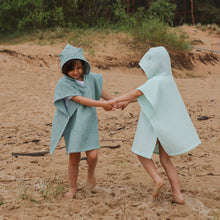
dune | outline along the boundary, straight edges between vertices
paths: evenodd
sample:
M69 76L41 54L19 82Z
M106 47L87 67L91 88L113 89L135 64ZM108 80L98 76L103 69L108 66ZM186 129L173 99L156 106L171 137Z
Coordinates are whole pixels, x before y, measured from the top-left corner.
M87 165L85 160L80 161L80 171L78 181L78 189L75 199L67 200L63 196L68 189L67 167L68 161L65 150L65 144L63 138L60 142L52 156L47 152L49 148L51 127L54 113L53 98L56 83L61 76L58 55L66 44L44 45L22 43L14 45L4 44L0 45L0 104L1 108L0 117L1 124L0 145L0 219L52 219L103 219L107 220L118 219L170 219L174 220L179 219L218 219L220 215L220 135L220 103L220 37L214 32L202 31L194 27L183 26L182 28L188 35L194 47L188 55L190 60L191 66L179 66L177 61L173 63L173 74L189 113L203 144L188 153L174 157L172 160L176 167L179 175L181 189L186 201L184 205L172 204L172 192L167 178L159 162L158 156L153 156L156 165L165 182L160 195L157 199L152 199L153 182L141 166L136 156L130 151L140 110L138 103L132 103L124 111L106 112L102 108L98 109L100 144L99 157L96 173L98 182L96 187L91 190L86 190ZM104 82L104 87L113 97L132 90L145 82L146 78L138 66L138 62L141 56L120 43L117 38L113 38L108 44L97 40L97 46L93 55L85 50L85 55L92 67L92 72L103 74ZM40 155L16 155L11 153L35 153L37 152L46 152ZM84 152L81 157L85 157Z

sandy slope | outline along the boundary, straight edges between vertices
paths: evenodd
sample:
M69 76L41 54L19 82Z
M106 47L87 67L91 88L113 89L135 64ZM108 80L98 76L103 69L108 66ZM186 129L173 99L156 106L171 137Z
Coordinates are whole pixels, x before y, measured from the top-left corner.
M120 145L118 149L101 148L99 152L99 160L97 168L98 183L96 188L91 191L85 190L85 185L87 168L85 159L80 162L79 189L74 200L65 200L62 195L68 190L67 167L68 158L65 154L64 141L60 142L52 157L48 154L38 157L20 156L16 157L12 156L12 152L32 152L47 151L49 146L51 125L55 108L52 103L54 90L57 81L60 77L58 55L66 44L48 45L41 46L29 43L15 45L0 45L0 122L0 147L0 219L78 219L135 219L218 219L220 215L220 146L219 125L220 115L219 97L220 79L219 53L215 53L216 60L199 62L198 56L204 57L207 52L193 50L194 66L191 70L181 69L174 69L177 84L202 142L200 146L188 153L172 158L179 174L181 188L186 201L185 205L171 204L172 194L168 180L156 156L154 158L159 171L166 181L161 194L157 200L152 200L152 181L140 165L136 157L130 150L136 127L140 108L137 103L130 104L124 111L108 112L98 108L100 139L101 146L113 146ZM123 63L134 61L127 58L135 56L124 46L118 44L116 40L106 45L99 42L95 56L85 52L86 56L91 63L93 72L102 73L104 78L104 86L113 96L118 93L122 94L142 84L146 79L140 68L127 68ZM194 45L202 48L220 50L219 38L213 33L203 32L191 27L183 27L192 40L197 40L200 44ZM209 120L197 120L202 116L208 116Z

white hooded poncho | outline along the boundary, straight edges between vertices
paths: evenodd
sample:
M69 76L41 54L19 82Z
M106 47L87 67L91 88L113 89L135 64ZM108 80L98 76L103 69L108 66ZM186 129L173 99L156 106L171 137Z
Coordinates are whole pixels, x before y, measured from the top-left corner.
M138 89L144 94L137 99L141 107L141 110L137 128L133 144L132 151L137 154L146 158L151 158L153 153L159 153L158 145L156 145L157 139L158 139L168 155L172 156L184 153L196 147L201 143L199 138L190 118L180 94L172 75L170 58L168 53L164 47L156 47L150 49L142 58L139 64L147 76L148 80L141 86Z

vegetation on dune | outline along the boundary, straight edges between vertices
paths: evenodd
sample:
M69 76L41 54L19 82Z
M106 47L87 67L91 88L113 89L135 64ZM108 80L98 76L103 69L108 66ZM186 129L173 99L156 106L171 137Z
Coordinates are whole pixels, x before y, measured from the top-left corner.
M190 48L187 40L187 36L176 32L172 27L186 22L190 24L195 23L203 28L206 22L220 24L219 8L218 1L214 0L205 2L200 0L166 0L168 1L160 0L139 1L129 0L109 0L105 1L101 0L64 0L60 1L56 0L51 1L45 0L24 0L20 1L14 0L0 0L0 41L3 42L13 40L13 42L18 42L28 40L36 40L42 45L47 39L52 44L58 40L71 42L73 38L81 45L85 47L91 47L92 41L90 36L102 32L108 33L117 31L127 33L131 40L131 45L139 49L149 46L153 46L162 45L176 51L186 51ZM217 24L215 29L219 29ZM206 17L205 21L202 17Z
M20 1L14 0L0 0L0 28L1 32L9 32L13 33L17 31L40 28L48 28L58 26L71 28L74 27L88 27L105 28L124 24L128 23L138 14L145 18L151 19L158 16L162 21L175 26L185 23L190 24L196 24L201 23L202 25L215 23L219 25L220 23L220 4L218 0L209 0L205 1L199 0L147 0L141 0L137 1L131 0L63 0L55 0L51 1L47 0L38 0L34 1L30 0L24 0Z

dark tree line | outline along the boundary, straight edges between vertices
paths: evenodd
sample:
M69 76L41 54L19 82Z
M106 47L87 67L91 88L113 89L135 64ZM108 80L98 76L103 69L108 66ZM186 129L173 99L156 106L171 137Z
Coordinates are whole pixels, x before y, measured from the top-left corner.
M220 1L218 0L185 0L179 1L181 0L177 0L173 2L176 2L177 7L175 15L175 24L177 25L181 22L191 24L201 23L202 25L215 23L219 25L220 23Z
M37 28L47 28L56 26L67 27L100 27L102 28L120 25L126 25L133 19L140 18L147 19L153 19L154 17L158 17L162 20L170 25L176 26L185 23L193 25L199 23L203 25L214 23L220 25L220 0L135 0L56 0L0 0L0 32L11 32Z

